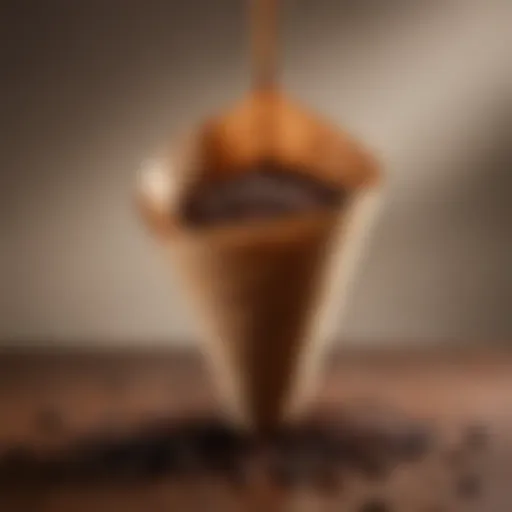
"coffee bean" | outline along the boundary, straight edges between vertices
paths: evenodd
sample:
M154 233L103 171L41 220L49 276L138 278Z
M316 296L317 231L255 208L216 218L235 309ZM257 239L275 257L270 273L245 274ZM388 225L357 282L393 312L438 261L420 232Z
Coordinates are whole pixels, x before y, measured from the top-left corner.
M359 512L391 512L391 508L384 500L380 499L373 499L366 502L359 508Z
M473 474L466 474L461 476L458 480L456 484L456 491L458 496L462 498L468 499L472 499L477 497L480 495L482 488L480 479L477 475Z

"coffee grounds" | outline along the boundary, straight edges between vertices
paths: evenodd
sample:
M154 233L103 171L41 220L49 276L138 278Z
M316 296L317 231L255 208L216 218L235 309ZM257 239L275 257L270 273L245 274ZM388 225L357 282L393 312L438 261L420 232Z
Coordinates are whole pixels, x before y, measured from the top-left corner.
M250 435L217 418L196 418L149 425L129 435L98 435L81 441L58 453L37 457L26 450L9 450L0 460L0 484L15 485L27 482L58 485L66 482L83 483L102 481L157 479L163 477L193 476L206 473L220 477L236 485L242 485L247 481L246 468L256 461L262 461L262 468L272 482L279 486L309 485L319 489L333 489L346 472L360 473L367 478L383 478L396 464L410 460L408 450L396 450L403 445L397 442L397 435L408 437L411 433L403 426L400 434L378 434L378 425L374 429L358 430L353 425L330 423L312 425L306 422L285 428L271 436ZM414 425L409 427L416 433L420 430Z
M338 205L345 199L345 194L341 191L314 179L294 169L284 167L272 162L264 162L243 170L234 178L199 185L193 188L185 199L181 207L181 217L186 224L197 226L209 226L226 223L260 220L296 214L301 214Z

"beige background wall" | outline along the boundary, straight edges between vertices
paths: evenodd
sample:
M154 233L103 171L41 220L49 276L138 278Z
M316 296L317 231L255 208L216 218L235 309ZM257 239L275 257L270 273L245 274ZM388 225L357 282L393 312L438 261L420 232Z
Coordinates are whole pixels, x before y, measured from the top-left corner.
M242 94L248 83L246 31L243 0L153 0L25 1L9 2L2 19L1 147L0 234L0 340L63 343L179 343L193 338L194 325L174 286L173 277L135 216L130 200L136 169L171 134ZM294 94L359 135L382 156L389 177L385 205L342 327L341 333L353 342L392 343L479 339L499 342L512 339L512 273L509 267L512 251L512 164L511 88L507 25L512 7L508 0L290 0L286 3L284 83Z

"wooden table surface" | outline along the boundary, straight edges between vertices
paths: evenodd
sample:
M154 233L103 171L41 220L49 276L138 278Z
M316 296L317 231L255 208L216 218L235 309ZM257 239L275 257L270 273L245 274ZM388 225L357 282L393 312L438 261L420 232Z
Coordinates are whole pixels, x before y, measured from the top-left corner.
M512 512L512 354L504 351L469 350L465 352L440 352L340 353L330 357L317 401L331 407L373 402L399 408L410 416L432 421L441 434L440 448L418 463L397 468L385 481L368 482L356 477L346 479L337 493L326 495L306 489L284 492L263 488L235 491L219 481L198 480L178 483L164 480L150 484L61 489L52 491L42 489L0 490L0 512L63 511L148 511L183 510L198 511L279 510L330 511L338 510L357 511L368 498L379 495L386 498L391 510L408 512L463 511ZM5 351L0 353L0 450L16 445L29 445L38 450L52 450L93 431L108 430L115 431L158 418L217 408L214 389L199 359L193 355L164 352L96 352ZM465 425L476 420L487 425L491 434L489 447L470 463L483 482L481 493L472 499L462 498L456 491L457 473L446 462L445 455L457 442ZM58 429L49 429L43 424L50 410L63 417Z

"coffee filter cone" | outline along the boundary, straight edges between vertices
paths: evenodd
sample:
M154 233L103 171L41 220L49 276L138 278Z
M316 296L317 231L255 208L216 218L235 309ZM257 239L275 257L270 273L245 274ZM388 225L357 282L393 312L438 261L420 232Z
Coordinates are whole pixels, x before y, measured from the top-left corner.
M172 157L159 162L153 172L145 172L139 192L139 201L146 220L165 245L184 288L196 306L197 318L203 328L205 354L209 359L226 405L235 419L258 428L271 428L300 412L314 389L330 317L338 315L332 297L346 291L364 237L379 175L375 161L352 138L330 126L276 92L254 93L227 113L204 123ZM217 227L200 228L185 225L179 218L180 201L194 184L228 178L262 159L272 160L299 173L307 173L329 185L349 192L348 199L338 207L330 207L314 212L269 220L227 224Z

